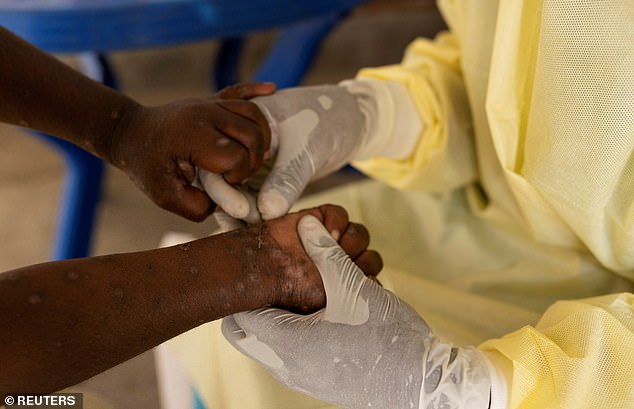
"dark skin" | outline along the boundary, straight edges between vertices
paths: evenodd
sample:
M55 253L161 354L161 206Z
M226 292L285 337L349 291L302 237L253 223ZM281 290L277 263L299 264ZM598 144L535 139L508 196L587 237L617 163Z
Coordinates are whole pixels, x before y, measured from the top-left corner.
M243 311L271 305L305 314L325 306L325 296L319 274L303 250L294 229L301 214L310 213L322 220L344 249L371 279L375 277L383 266L377 253L368 250L368 233L362 226L349 223L343 209L326 206L266 222L262 228L251 226L236 231L164 249L47 263L0 273L0 395L18 391L47 393L67 387L109 368L198 325ZM159 206L197 222L206 218L216 207L206 194L192 186L197 166L222 175L229 184L241 183L254 173L268 156L270 132L262 112L246 99L275 92L273 84L245 84L225 89L209 99L185 100L157 107L145 107L130 98L89 80L0 27L0 121L40 130L61 137L123 170Z
M214 211L215 205L207 194L191 185L195 178L196 166L221 175L231 184L242 182L258 169L268 154L270 133L266 120L257 106L246 99L275 92L275 84L241 84L226 88L209 98L183 100L156 107L143 106L129 97L93 81L21 39L0 26L0 121L39 130L62 138L101 158L122 170L159 206L194 221L201 221Z
M173 247L132 253L44 263L0 274L0 395L22 391L48 393L76 384L198 325L235 313L265 306L276 306L300 312L311 312L326 304L319 274L302 249L295 228L301 214L291 214L262 225L262 243L258 247L259 225ZM159 206L193 220L203 220L216 206L205 193L191 186L197 166L222 175L230 183L239 183L251 175L266 160L270 139L268 124L258 108L245 99L274 92L274 84L245 84L228 88L208 99L178 101L160 107L147 107L80 74L0 27L0 121L36 129L58 136L119 167ZM368 234L362 226L349 223L344 209L327 205L307 211L321 219L345 249L371 277L382 268L378 253L367 251Z
M302 215L311 214L319 218L351 257L372 277L379 273L382 263L379 254L368 249L369 235L363 226L349 222L345 210L337 206L325 205L265 222L262 227L261 244L258 248L258 226L253 226L171 247L126 254L51 262L22 268L0 274L0 363L0 395L18 391L48 393L68 387L103 371L196 326L235 313L266 306L274 306L301 312L314 311L325 306L325 295L319 273L304 251L296 231L297 223Z

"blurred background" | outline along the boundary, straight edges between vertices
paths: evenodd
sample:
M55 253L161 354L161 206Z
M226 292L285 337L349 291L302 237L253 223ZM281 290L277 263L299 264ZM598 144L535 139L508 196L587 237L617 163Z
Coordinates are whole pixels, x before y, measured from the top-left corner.
M18 128L0 124L0 272L45 261L50 258L64 168L61 157L45 143ZM329 34L303 84L334 83L353 76L362 67L399 63L407 44L417 36L432 36L445 26L430 0L380 0L356 9ZM210 69L218 48L218 41L210 40L172 47L111 53L109 58L120 83L121 90L146 105L159 104L182 98L206 96L211 93ZM210 222L195 223L184 220L157 207L148 199L117 169L107 167L104 189L97 216L97 223L91 254L96 255L136 251L156 247L164 234L169 231L185 232L201 237L211 230ZM81 384L81 388L91 391L117 409L158 409L159 403L152 353L147 352ZM247 79L275 37L275 30L254 33L247 38L246 50L241 67L241 79ZM350 180L346 174L339 174L312 186L308 193ZM74 65L74 56L62 55L61 60Z

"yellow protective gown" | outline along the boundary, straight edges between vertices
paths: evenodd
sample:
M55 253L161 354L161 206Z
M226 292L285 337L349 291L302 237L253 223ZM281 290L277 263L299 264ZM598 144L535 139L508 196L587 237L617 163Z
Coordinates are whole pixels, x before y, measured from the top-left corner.
M386 266L380 280L415 308L443 340L460 344L477 344L502 367L508 381L508 408L634 408L634 184L634 2L630 0L442 0L438 3L451 30L432 41L421 38L410 45L400 65L363 70L359 76L400 82L408 88L425 125L412 156L401 162L377 158L354 165L377 180L333 190L303 201L298 208L331 201L346 206L353 220L363 222L372 234L372 246L382 253ZM208 408L316 409L332 407L281 387L255 364L232 349L220 335L217 322L170 341L169 346L183 364Z

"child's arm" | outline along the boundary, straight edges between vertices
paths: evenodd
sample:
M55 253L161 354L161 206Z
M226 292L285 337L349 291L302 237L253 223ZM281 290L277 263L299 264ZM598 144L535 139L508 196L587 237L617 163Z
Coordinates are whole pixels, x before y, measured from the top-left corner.
M6 30L0 26L0 121L35 129L61 137L124 170L147 195L160 206L193 220L202 220L216 207L205 193L191 186L195 176L195 168L199 167L224 176L228 183L239 183L260 166L263 157L268 150L270 138L268 124L257 107L244 99L269 94L275 89L274 84L246 84L230 87L207 99L178 101L159 107L145 107L128 97L86 77Z
M259 246L258 227L254 226L172 247L133 253L53 262L31 266L0 274L0 360L0 394L23 391L36 392L51 392L69 386L105 370L198 325L238 312L273 305L305 312L316 310L325 304L325 295L319 274L304 251L297 235L296 226L300 217L308 213L313 214L325 223L352 257L356 259L368 275L377 275L382 265L377 253L367 250L369 236L365 229L349 222L345 210L334 206L321 207L288 215L264 224Z

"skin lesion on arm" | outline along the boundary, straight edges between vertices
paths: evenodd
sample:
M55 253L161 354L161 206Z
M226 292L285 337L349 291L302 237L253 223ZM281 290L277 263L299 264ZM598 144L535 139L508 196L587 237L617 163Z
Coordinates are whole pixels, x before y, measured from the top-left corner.
M302 248L296 229L300 216L311 213L321 220L329 230L339 232L341 245L353 259L366 259L366 274L373 276L381 270L379 254L368 250L369 237L366 230L348 221L348 216L341 207L323 206L287 215L263 224L259 249L258 244L259 227L255 225L175 246L139 252L51 262L0 273L0 346L0 394L24 390L46 393L62 389L103 371L198 325L235 313L267 306L276 306L300 312L314 312L325 304L325 296L319 273Z

